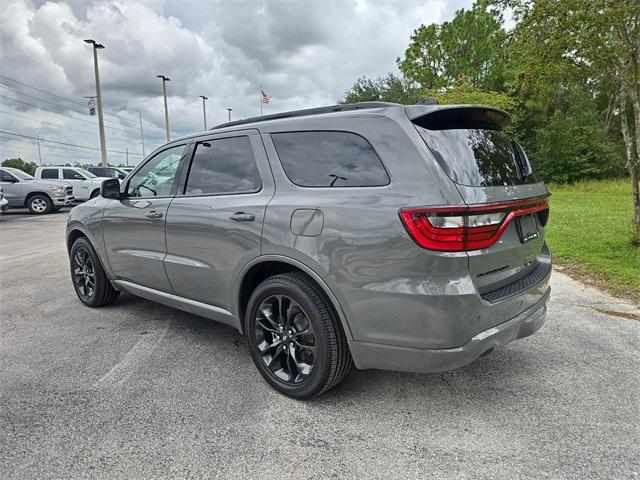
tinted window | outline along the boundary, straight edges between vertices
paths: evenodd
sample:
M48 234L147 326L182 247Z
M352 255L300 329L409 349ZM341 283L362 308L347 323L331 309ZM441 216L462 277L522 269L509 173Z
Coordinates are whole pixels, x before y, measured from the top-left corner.
M168 196L172 194L172 188L175 181L177 169L185 146L178 146L162 151L148 161L131 179L128 184L127 194L131 197L143 197Z
M16 180L15 179L12 175L7 172L3 171L0 170L0 181L5 182L13 182Z
M58 169L43 169L41 173L41 178L46 179L57 179L58 177Z
M261 186L260 178L250 142L249 137L243 136L202 142L197 144L187 182L185 194L190 195L218 194L245 193L258 191Z
M64 179L85 180L85 177L84 177L79 173L73 170L69 169L63 169L63 177Z
M489 186L510 186L538 181L532 173L524 152L517 146L505 132L498 130L475 128L428 129L417 126L418 130L432 153L440 165L452 180L463 185L478 187Z
M356 134L344 132L315 131L317 132L293 132L272 134L272 139L286 174L292 182L300 186L311 187L352 187L381 186L389 184L389 178L379 158L368 141Z

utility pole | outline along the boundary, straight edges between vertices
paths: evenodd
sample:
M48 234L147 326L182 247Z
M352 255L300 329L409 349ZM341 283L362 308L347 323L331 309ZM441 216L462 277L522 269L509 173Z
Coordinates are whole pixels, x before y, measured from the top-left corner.
M145 155L144 136L143 131L142 120L141 111L139 111L140 130L141 136L142 149L143 159L144 159L146 155Z
M93 45L94 68L95 75L96 91L98 115L101 150L101 165L104 167L108 166L106 145L105 140L105 135L103 113L102 100L99 76L98 59L97 50L106 48L101 44L92 39L86 39L85 42Z
M230 108L226 108L226 109L228 112L228 121L231 122L231 112L234 110Z
M203 111L204 123L204 129L206 132L207 128L206 111L206 108L205 101L208 100L208 97L201 95L198 97L202 98Z
M128 147L125 147L126 162L126 166L129 166L129 164L128 157L129 159L128 152Z
M38 150L39 160L39 164L42 165L41 150L40 146L39 133L36 135L37 141Z
M171 81L169 78L164 75L157 75L157 78L161 78L162 80L163 91L164 99L165 119L166 135L167 142L171 141L170 140L170 133L169 122L168 109L166 89L166 82Z

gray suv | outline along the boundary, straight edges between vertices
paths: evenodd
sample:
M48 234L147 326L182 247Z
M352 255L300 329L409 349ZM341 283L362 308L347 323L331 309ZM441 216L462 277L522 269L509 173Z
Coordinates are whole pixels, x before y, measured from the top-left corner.
M548 191L536 177L522 148L503 131L510 118L501 110L483 106L400 105L375 102L319 108L230 122L201 133L170 142L153 152L121 184L115 179L103 181L101 196L71 210L66 234L73 285L82 303L93 308L113 302L122 291L228 324L245 335L253 361L264 379L280 392L295 398L315 397L338 384L353 367L418 372L438 372L460 367L508 342L532 334L543 325L550 291L551 255L543 236L548 217Z

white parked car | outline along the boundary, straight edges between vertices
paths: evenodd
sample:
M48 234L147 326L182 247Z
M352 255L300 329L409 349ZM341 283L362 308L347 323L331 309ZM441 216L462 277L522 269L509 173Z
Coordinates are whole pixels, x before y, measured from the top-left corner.
M76 200L83 201L96 197L99 193L101 184L107 177L98 177L85 169L78 167L45 166L36 168L35 178L44 180L49 179L63 180L73 186L73 193Z

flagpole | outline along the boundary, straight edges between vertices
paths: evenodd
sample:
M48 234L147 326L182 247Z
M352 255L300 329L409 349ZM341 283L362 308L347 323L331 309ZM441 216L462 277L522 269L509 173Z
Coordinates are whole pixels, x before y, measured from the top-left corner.
M260 116L264 115L263 114L263 110L262 93L262 85L260 85L259 99L260 103Z

